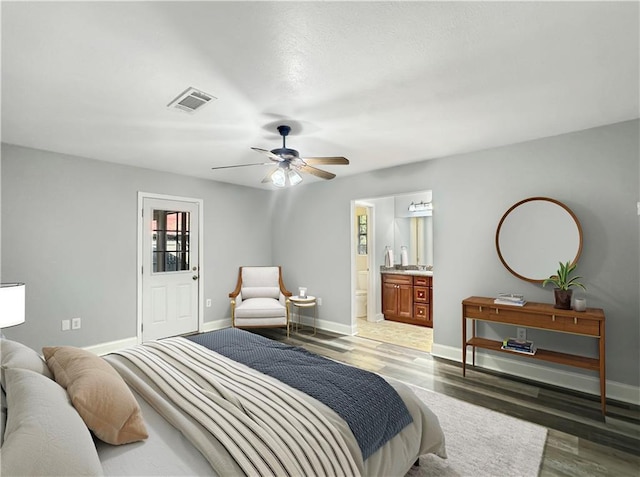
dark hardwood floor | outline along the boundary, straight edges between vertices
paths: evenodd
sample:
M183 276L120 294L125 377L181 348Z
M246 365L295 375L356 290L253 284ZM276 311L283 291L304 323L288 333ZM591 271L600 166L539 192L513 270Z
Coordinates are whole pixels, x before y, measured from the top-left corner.
M460 363L436 358L424 352L355 336L344 336L319 331L315 336L292 333L289 339L281 329L272 329L259 332L265 336L299 346L323 356L403 381L547 427L549 430L539 476L585 476L640 476L640 407L608 400L606 419L601 416L598 397L478 369L467 368L467 377L463 379ZM512 475L507 469L504 475Z

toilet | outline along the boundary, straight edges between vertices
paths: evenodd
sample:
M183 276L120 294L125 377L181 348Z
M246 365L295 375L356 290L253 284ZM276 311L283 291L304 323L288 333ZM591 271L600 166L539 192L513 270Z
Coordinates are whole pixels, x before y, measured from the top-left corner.
M367 318L367 300L368 278L368 271L364 270L365 271L358 271L357 274L356 304L356 316L359 318Z

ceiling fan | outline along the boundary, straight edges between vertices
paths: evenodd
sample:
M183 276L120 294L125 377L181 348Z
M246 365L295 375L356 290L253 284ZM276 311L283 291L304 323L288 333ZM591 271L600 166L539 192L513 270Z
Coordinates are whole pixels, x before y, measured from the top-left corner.
M262 181L262 183L272 182L274 186L282 188L288 185L296 185L302 181L302 177L298 172L308 173L323 179L333 179L336 175L330 172L314 167L316 165L349 165L349 160L343 157L300 157L298 151L286 147L286 138L290 132L290 126L285 125L281 125L276 128L282 137L282 147L270 151L263 149L254 147L250 148L269 157L271 162L256 163L228 166L212 167L212 169L221 169L252 166L259 165L276 165L277 167L268 173Z

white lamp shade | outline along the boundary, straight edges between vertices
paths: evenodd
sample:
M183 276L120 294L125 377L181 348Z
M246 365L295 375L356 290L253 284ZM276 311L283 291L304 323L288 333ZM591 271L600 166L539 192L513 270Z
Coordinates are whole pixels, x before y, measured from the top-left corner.
M286 176L285 171L281 168L280 167L271 175L271 179L274 186L282 188L285 187L286 183Z
M0 328L4 328L20 324L25 322L25 283L7 283L0 285Z
M292 186L299 184L302 180L302 178L300 174L296 171L292 169L288 171L288 175L289 181Z

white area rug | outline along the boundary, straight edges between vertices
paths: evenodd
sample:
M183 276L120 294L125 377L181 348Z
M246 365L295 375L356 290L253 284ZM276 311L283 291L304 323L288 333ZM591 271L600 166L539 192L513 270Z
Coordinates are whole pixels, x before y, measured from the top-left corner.
M434 392L411 386L418 397L437 415L445 435L448 459L442 459L433 455L420 457L420 467L414 467L405 477L425 477L429 476L450 477L490 477L499 476L526 477L538 475L547 434L547 428L499 413Z

